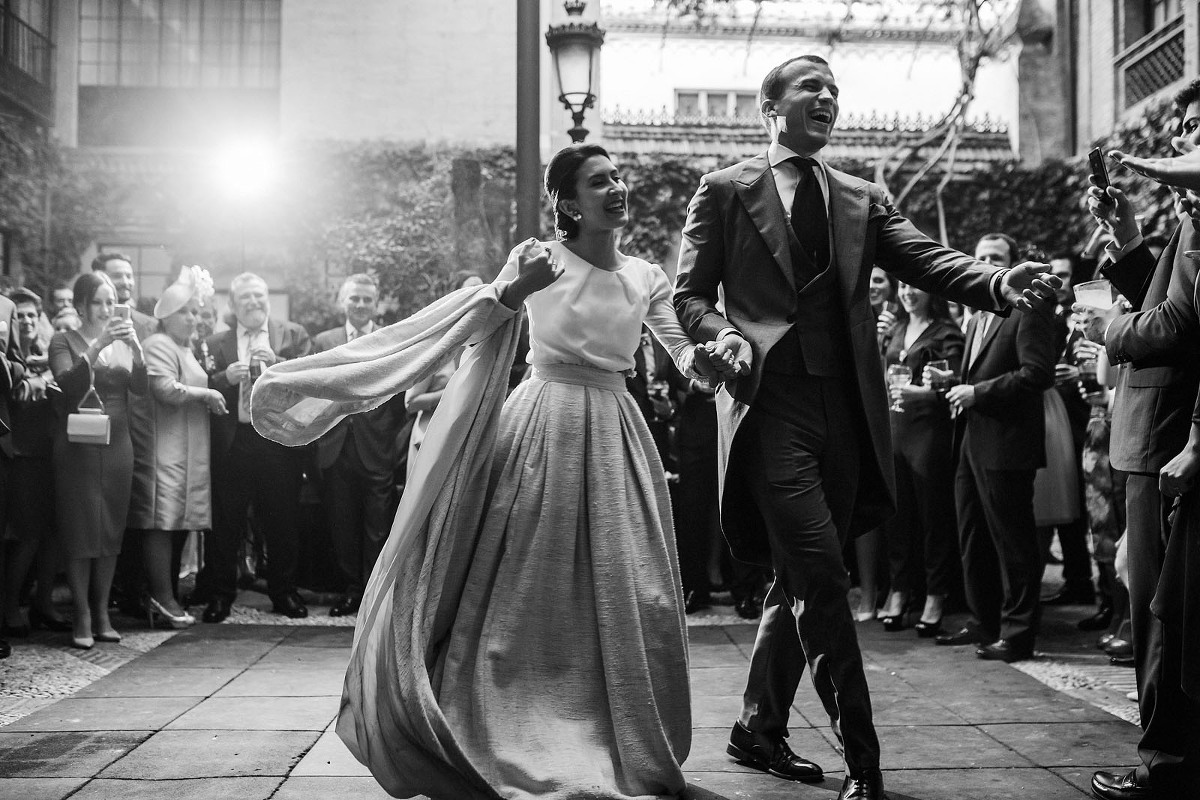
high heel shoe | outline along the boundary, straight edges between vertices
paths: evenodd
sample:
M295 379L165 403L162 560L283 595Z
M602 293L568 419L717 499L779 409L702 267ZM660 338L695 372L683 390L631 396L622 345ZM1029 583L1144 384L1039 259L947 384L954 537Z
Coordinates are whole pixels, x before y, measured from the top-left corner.
M160 603L152 597L147 597L145 607L150 627L154 629L156 617L162 617L169 627L176 630L190 627L196 623L195 617L185 612L179 615L172 614Z
M122 639L121 634L113 630L103 632L98 632L94 634L95 641L109 643L119 643Z
M92 636L84 637L75 637L73 636L71 640L71 646L78 649L85 650L91 650L94 646L95 641Z
M30 626L34 629L43 629L53 632L68 632L72 630L72 623L66 620L57 618L43 612L35 605L31 605L29 611L29 620Z
M1093 615L1083 618L1076 623L1078 629L1082 631L1093 631L1107 629L1111 623L1114 611L1111 600L1109 601L1102 603Z
M882 620L884 630L888 632L898 632L903 630L907 627L904 613L886 616Z
M920 620L913 626L919 638L933 638L943 633L941 617L938 620L930 622L924 620Z

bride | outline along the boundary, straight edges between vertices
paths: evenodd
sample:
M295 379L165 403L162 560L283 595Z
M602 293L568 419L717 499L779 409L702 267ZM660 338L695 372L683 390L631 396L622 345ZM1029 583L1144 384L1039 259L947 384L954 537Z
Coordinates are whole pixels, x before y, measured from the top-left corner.
M633 399L625 391L622 372L632 367L643 323L649 326L685 373L701 379L713 369L676 321L668 279L659 267L618 251L619 232L628 222L628 189L605 149L578 143L555 154L544 181L555 213L558 241L518 245L493 284L456 291L415 316L329 352L273 366L255 385L252 417L261 433L290 445L311 441L347 414L371 408L433 371L462 344L472 345L444 393L361 608L336 731L388 792L396 797L639 800L677 796L686 788L680 765L689 753L691 729L686 630L667 488L655 444ZM522 310L528 314L532 377L503 400Z

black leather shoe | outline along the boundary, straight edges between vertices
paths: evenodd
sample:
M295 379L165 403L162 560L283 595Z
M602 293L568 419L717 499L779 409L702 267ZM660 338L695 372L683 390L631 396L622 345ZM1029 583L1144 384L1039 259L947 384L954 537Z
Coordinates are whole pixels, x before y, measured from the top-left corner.
M1102 771L1098 771L1093 774L1091 785L1093 795L1102 800L1141 800L1153 797L1150 787L1138 783L1137 779L1136 770L1131 770L1127 773L1114 773Z
M1128 658L1133 656L1133 643L1125 638L1117 637L1110 640L1103 647L1104 652L1111 657L1118 658Z
M1132 668L1136 666L1134 657L1130 656L1126 657L1122 656L1110 657L1110 664L1114 666L1119 666Z
M1076 625L1079 630L1086 631L1093 631L1102 630L1108 628L1112 621L1113 611L1111 604L1100 606L1095 614L1078 621Z
M927 622L923 620L919 620L914 626L919 638L934 638L945 634L941 624L941 619L933 622Z
M844 779L842 787L837 800L887 800L887 796L884 791L882 775L879 769L865 773L863 777L856 778L848 776Z
M735 604L735 612L741 617L745 619L757 619L762 615L763 602L751 597L738 600Z
M702 593L694 590L687 593L685 597L684 609L686 614L692 614L711 607L711 596L707 593Z
M993 643L984 645L976 650L976 655L984 660L1002 661L1006 663L1012 663L1018 661L1031 659L1034 655L1032 646L1015 644L1009 640L1001 639Z
M202 621L206 623L219 623L226 619L229 615L231 610L231 601L220 598L212 598L208 602L202 615Z
M205 592L195 590L184 597L181 601L181 606L185 609L191 606L206 605L213 599Z
M273 599L273 611L293 619L304 618L309 614L307 608L297 593L293 591L285 595Z
M1095 590L1091 581L1087 580L1076 583L1072 582L1065 583L1056 593L1040 599L1043 605L1059 606L1066 605L1089 605L1095 602Z
M773 740L764 735L753 733L738 721L731 732L727 753L735 758L739 763L767 772L775 777L802 782L819 782L823 780L823 772L820 766L796 755L787 744L786 738L782 737Z
M978 630L973 628L965 627L954 633L946 633L936 636L935 643L942 646L959 646L975 644L982 644L984 640L984 635Z
M345 595L330 609L329 616L334 617L349 616L357 613L361 604L361 597L350 595Z

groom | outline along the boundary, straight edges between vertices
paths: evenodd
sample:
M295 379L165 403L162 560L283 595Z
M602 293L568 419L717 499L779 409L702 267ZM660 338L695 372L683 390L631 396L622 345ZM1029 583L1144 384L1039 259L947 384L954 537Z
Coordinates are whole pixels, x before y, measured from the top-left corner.
M1042 276L1044 264L996 269L928 239L894 210L883 188L830 168L819 158L838 116L838 88L827 62L816 56L800 56L775 67L764 79L759 100L773 142L761 155L704 177L689 207L680 254L675 303L681 321L693 338L709 345L714 359L729 380L718 396L722 528L735 558L772 567L776 576L765 603L740 716L727 749L736 759L787 780L820 781L822 768L794 754L786 743L789 709L807 660L815 686L844 750L846 769L840 800L879 800L885 796L867 683L847 599L849 581L841 556L845 540L875 528L893 513L895 493L886 395L868 292L870 270L877 263L904 282L961 303L1006 314L1011 304L1027 309L1053 297L1057 279Z

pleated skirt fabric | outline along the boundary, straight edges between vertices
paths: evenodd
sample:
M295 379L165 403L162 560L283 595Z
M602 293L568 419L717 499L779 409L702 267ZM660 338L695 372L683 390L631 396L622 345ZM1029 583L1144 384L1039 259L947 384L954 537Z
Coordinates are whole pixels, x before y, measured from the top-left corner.
M561 366L553 380L536 377L520 385L504 406L497 441L492 494L443 664L439 702L466 755L502 797L556 800L598 800L674 796L685 787L680 767L690 748L691 723L685 628L667 487L652 437L633 399L625 391L564 381Z
M1063 400L1056 389L1051 388L1043 393L1045 425L1045 436L1046 466L1038 470L1035 476L1034 507L1036 524L1040 526L1063 525L1077 520L1082 512L1080 500L1080 474L1081 466L1076 457L1069 420Z

